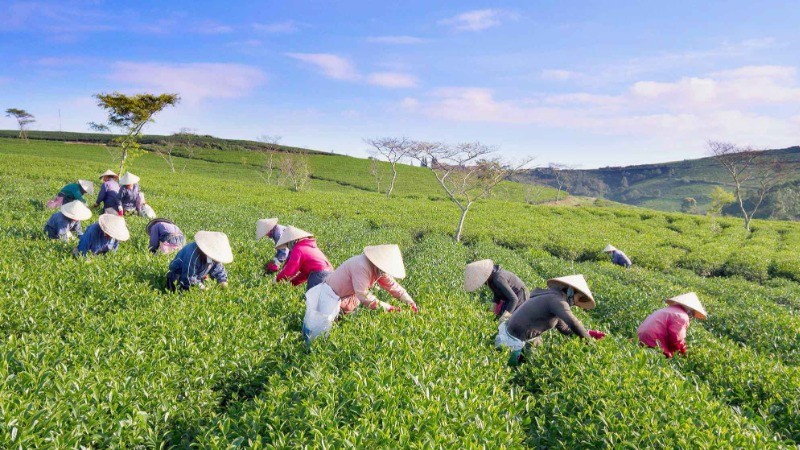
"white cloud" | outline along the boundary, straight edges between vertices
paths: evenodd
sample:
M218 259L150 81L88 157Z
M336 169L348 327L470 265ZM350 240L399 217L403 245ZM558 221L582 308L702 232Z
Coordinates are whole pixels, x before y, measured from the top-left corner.
M417 79L413 76L405 73L389 72L375 72L377 73L372 73L367 76L367 82L374 85L390 88L408 88L417 86Z
M412 36L402 35L398 35L396 36L375 36L367 38L367 42L374 43L386 44L405 45L420 44L425 42L428 40L421 38Z
M438 24L451 27L454 31L479 31L500 25L504 19L515 19L518 15L499 9L482 9L467 11L450 18L438 21Z
M558 69L548 69L546 70L542 70L541 74L541 78L545 80L558 81L566 81L570 80L581 79L585 77L583 73L568 70Z
M330 78L339 80L350 81L360 80L360 76L353 65L346 59L338 55L327 53L288 53L287 56L300 61L313 65L325 75Z
M176 64L148 62L143 63L131 62L118 62L113 65L113 70L108 77L116 82L125 83L136 89L146 89L178 93L185 102L194 104L209 99L225 99L245 96L256 87L266 82L267 76L259 69L248 65L217 63L198 63Z
M291 20L287 20L285 21L278 22L263 24L265 23L254 23L252 26L255 31L266 33L276 34L289 33L293 33L299 30L299 25L295 22Z
M192 31L193 31L199 34L215 35L218 34L227 34L233 32L234 28L228 25L221 24L214 21L208 20L200 22L192 27Z

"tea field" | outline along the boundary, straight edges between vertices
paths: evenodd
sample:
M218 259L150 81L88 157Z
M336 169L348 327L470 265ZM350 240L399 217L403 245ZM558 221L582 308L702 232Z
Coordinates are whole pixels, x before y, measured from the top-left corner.
M229 288L174 294L164 292L164 277L170 258L147 253L146 218L129 218L132 240L121 244L118 254L78 261L70 256L70 245L45 240L40 230L50 213L43 206L63 185L78 178L94 178L110 166L108 153L100 146L0 139L0 449L58 448L563 448L799 448L800 428L800 225L787 222L755 221L752 234L745 233L738 220L709 218L623 207L567 207L530 205L521 200L522 186L509 183L501 195L478 206L467 220L463 245L450 239L459 211L434 191L432 175L419 168L402 172L395 199L369 191L363 168L350 170L343 161L300 193L263 183L240 155L188 161L185 174L172 174L156 155L134 159L131 171L142 177L141 188L158 214L173 219L189 237L201 229L226 231L234 249ZM363 310L338 322L328 338L306 349L301 337L303 290L268 280L260 272L273 251L270 243L254 241L254 221L268 215L313 232L335 266L370 244L397 242L403 249L409 276L403 282L422 309L419 313L384 314ZM610 332L603 341L587 343L550 333L520 369L506 367L507 355L493 348L497 324L487 309L488 293L466 294L461 288L465 262L489 256L536 288L551 276L584 273L598 301L596 310L576 312L588 327ZM707 322L694 321L688 331L688 355L668 360L658 352L635 345L636 326L667 297L692 290L698 292L710 314ZM631 271L612 266L600 250L611 241L635 261Z

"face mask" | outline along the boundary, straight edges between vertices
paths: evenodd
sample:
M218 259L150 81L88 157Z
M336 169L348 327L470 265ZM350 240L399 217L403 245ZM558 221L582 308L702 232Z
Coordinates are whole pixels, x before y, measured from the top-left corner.
M572 287L568 287L566 292L567 300L567 301L570 306L574 305L574 300L575 292L573 288Z

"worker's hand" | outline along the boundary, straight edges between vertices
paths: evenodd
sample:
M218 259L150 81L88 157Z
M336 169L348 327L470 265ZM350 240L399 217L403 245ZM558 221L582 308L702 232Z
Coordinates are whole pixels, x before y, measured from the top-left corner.
M496 316L500 315L500 313L502 310L504 302L500 301L495 304L494 311L493 311Z
M398 307L394 306L390 306L385 310L388 312L398 312L402 310Z
M409 305L413 304L414 302L413 298L407 292L405 293L398 299L405 303Z
M419 308L414 301L410 305L411 310L415 313L415 314L419 312Z
M673 357L673 352L665 351L663 353L666 358L669 359Z
M124 210L121 208L119 208L118 211L118 216L124 216Z
M678 349L678 351L681 355L685 355L687 353L687 349L684 343L681 343Z
M279 272L280 269L278 265L273 261L266 264L265 269L265 273L269 275Z
M204 291L206 289L204 284L202 282L198 284L199 289L202 291Z
M226 281L222 282L220 282L219 285L221 288L226 289L228 288L228 282Z
M602 340L606 335L607 334L596 330L588 330L588 334L593 338L597 340Z

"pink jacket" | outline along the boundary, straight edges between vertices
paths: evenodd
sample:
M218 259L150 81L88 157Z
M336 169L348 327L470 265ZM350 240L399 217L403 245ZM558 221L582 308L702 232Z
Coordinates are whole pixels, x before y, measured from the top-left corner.
M308 277L311 272L326 271L333 271L333 267L324 254L317 246L315 239L311 238L301 240L294 245L283 268L276 276L276 281L289 280L295 286L301 285L307 281Z
M664 353L668 357L672 357L675 351L685 351L685 342L686 332L690 322L689 316L685 309L679 305L672 305L656 311L649 315L640 326L637 331L638 336L641 343L649 347L661 347Z
M341 299L341 308L344 313L350 313L358 306L358 302L367 307L377 308L379 304L370 290L376 283L382 288L387 291L395 298L401 298L407 291L388 274L380 275L379 271L368 259L365 255L361 254L353 257L341 264L325 281Z

